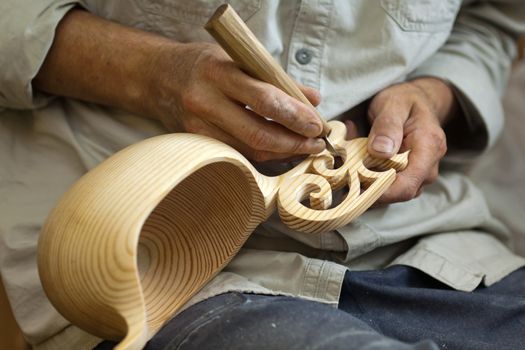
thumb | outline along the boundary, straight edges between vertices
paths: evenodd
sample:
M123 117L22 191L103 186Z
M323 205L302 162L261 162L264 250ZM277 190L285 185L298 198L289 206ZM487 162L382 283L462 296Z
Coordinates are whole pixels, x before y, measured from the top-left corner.
M373 106L370 108L369 115L372 125L369 136L368 145L368 151L373 157L380 158L389 158L398 153L403 140L404 125L410 113L410 109L398 108L388 108L388 106L384 106L376 116L373 112Z

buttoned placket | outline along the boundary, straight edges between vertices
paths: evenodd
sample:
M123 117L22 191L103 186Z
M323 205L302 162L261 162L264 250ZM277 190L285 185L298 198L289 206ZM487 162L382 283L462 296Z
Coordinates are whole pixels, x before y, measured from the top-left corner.
M301 0L298 14L295 20L293 31L290 41L286 70L295 80L305 85L318 89L321 87L321 78L322 72L321 67L326 42L325 38L330 22L333 6L333 0Z

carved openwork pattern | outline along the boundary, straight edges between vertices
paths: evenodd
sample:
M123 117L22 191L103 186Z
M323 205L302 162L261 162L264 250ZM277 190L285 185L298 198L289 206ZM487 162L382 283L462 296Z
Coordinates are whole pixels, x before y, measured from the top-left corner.
M330 139L334 142L343 159L343 163L339 168L334 168L334 158L327 152L311 158L311 163L306 173L288 177L281 184L278 195L278 208L280 216L284 223L291 228L302 232L313 233L329 231L345 225L368 209L395 180L396 172L404 169L407 164L408 152L397 155L387 160L374 159L367 153L367 138L358 138L349 141L345 140L346 129L343 123L331 122L332 132ZM332 208L333 192L338 190L348 185L348 193L341 203ZM305 199L309 199L309 206L303 204Z

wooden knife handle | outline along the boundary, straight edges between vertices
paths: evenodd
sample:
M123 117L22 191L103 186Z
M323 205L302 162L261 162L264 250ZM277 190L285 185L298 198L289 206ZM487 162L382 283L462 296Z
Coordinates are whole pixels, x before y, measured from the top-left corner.
M206 24L205 28L240 67L253 77L278 87L289 95L297 99L306 104L311 106L312 105L296 84L273 58L270 54L250 30L230 5L226 4L219 7L214 14ZM326 136L330 131L330 127L324 118L320 115L318 111L314 108L323 125L322 137Z

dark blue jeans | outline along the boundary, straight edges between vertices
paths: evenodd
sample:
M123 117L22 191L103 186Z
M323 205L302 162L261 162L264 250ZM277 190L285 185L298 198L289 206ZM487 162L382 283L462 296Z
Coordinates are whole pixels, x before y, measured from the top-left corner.
M145 347L150 350L223 349L398 349L459 349L463 350L474 349L525 349L525 268L520 269L489 288L481 287L471 293L455 291L415 269L403 266L395 266L379 271L347 272L342 290L339 309L318 303L289 297L228 293L211 298L189 308L170 321ZM114 343L104 341L96 349L110 349Z

